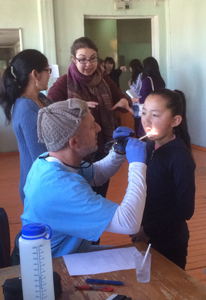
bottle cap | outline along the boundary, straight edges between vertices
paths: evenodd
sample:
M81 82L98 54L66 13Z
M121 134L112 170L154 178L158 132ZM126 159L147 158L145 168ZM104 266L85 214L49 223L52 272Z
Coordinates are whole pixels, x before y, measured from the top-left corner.
M27 239L31 239L44 238L47 234L46 229L46 225L39 223L31 223L22 227L22 238Z

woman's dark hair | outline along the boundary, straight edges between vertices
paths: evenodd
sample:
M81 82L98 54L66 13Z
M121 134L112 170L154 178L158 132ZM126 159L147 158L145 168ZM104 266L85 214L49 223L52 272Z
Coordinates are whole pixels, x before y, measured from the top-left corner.
M165 83L162 77L161 76L159 69L159 66L157 60L153 57L149 57L143 60L143 68L141 80L142 78L142 80L148 77L151 77L154 81L157 80L158 82L162 82L162 85L165 86Z
M98 49L94 42L89 38L87 37L82 37L77 39L73 42L73 43L71 47L71 53L75 58L76 56L76 52L78 49L85 48L93 49L94 51L98 52Z
M139 59L134 59L130 61L129 66L131 68L132 72L131 81L131 85L134 81L135 83L140 73L142 73L143 69L143 67Z
M190 151L191 153L191 148L190 137L188 131L187 121L186 116L186 101L184 93L182 91L176 90L172 91L168 89L159 89L154 91L149 95L156 95L160 96L167 101L166 106L169 110L170 110L173 117L177 115L178 115L182 116L182 120L180 124L176 127L175 126L173 130L175 134L175 135L181 137Z
M28 49L22 51L15 56L11 61L3 74L1 81L0 92L0 104L3 108L8 124L11 120L11 113L12 107L18 97L22 94L26 87L28 83L29 78L29 74L34 70L40 73L48 66L48 61L45 55L37 50L32 49Z
M113 58L111 57L106 57L104 61L105 65L107 63L113 64L113 69L115 69L115 62Z

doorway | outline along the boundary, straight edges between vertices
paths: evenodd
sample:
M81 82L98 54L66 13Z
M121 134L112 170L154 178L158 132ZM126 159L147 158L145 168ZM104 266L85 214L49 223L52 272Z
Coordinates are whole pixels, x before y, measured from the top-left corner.
M4 71L8 65L10 60L19 52L22 50L22 35L21 28L17 29L0 29L0 81Z
M151 17L140 18L132 17L128 18L116 17L111 17L104 18L92 16L85 16L84 23L85 35L92 39L97 44L99 51L99 57L103 59L108 56L112 56L115 61L117 67L124 65L127 67L127 71L122 73L120 77L120 88L124 93L128 88L128 81L130 78L131 74L129 70L129 62L136 57L142 61L149 56L154 56L157 60L159 56L158 44L159 44L157 33L158 21L157 17Z
M6 28L1 29L0 27L0 81L3 74L5 70L8 66L10 61L18 52L22 51L23 46L22 39L22 32L21 28L5 29ZM0 110L0 141L1 139L0 148L0 152L17 151L18 147L15 135L12 127L12 123L10 123L7 127L5 124L5 116L3 112L3 110Z

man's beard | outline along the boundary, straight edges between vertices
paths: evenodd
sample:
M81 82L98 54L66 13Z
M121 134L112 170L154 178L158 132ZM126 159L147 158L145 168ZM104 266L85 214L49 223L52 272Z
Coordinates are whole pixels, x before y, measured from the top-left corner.
M98 150L98 146L96 145L94 145L92 150L91 147L88 151L88 149L83 149L79 150L79 154L82 158L84 160L88 162L92 162L93 160L94 153Z

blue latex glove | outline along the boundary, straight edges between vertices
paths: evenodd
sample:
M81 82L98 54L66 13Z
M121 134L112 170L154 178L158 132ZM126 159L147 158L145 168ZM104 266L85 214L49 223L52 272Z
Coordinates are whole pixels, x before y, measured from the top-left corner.
M117 141L120 138L124 138L126 137L127 139L132 136L135 136L134 132L131 128L122 126L118 127L113 133L113 139Z
M126 146L126 156L129 163L136 162L140 162L145 163L146 161L146 143L138 140L139 139L133 138L132 140L132 138L128 140L128 142Z
M131 136L135 136L134 131L128 127L120 126L113 132L113 138L116 142L117 140L117 145L115 146L116 150L120 150L121 152L125 152L125 148L128 140L129 138L130 140Z

